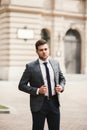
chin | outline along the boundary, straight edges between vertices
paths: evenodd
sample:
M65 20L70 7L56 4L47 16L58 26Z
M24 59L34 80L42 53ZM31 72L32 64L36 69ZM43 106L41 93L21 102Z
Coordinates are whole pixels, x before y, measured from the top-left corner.
M47 58L40 57L41 60L45 61Z
M46 61L48 57L42 59L45 61Z
M43 57L39 57L41 60L46 61L48 57L49 56L45 56Z

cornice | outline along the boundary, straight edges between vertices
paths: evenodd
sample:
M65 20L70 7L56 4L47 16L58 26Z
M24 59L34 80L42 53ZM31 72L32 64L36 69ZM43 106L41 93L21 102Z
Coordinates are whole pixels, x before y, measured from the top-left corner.
M44 16L59 17L71 18L80 19L84 20L87 19L87 14L78 13L74 12L61 11L57 10L47 10L43 8L38 8L28 7L13 5L15 6L12 5L10 6L6 6L0 7L0 14L6 12L12 12L21 13L25 13L29 14L27 13L34 14L38 14Z

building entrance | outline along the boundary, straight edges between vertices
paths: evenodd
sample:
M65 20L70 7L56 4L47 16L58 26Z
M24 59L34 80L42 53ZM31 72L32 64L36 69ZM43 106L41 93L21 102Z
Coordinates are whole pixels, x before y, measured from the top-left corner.
M66 73L81 73L81 38L79 33L78 32L78 31L70 29L70 30L67 31L66 34L64 38L64 45L65 59L65 63Z

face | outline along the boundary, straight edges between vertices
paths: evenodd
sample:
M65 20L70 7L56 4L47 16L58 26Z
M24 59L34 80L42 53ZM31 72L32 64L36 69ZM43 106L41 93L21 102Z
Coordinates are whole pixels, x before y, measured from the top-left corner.
M49 55L49 49L47 44L42 45L38 46L38 49L36 51L38 55L41 60L46 61Z

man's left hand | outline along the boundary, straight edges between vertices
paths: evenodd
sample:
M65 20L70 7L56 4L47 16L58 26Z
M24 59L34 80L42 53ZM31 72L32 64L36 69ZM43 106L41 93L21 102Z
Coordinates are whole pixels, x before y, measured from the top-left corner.
M56 88L56 92L59 94L62 90L63 89L61 85L58 85L54 88Z

